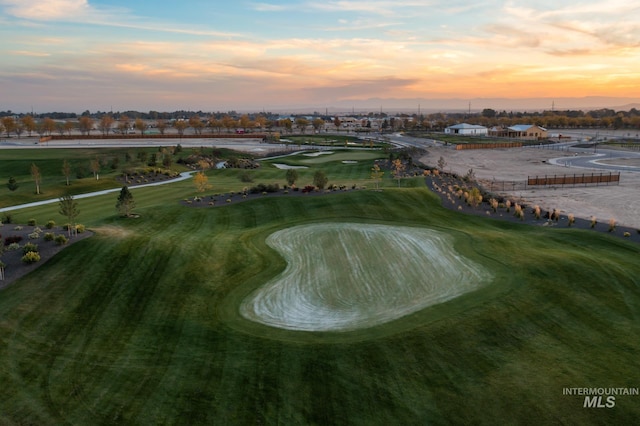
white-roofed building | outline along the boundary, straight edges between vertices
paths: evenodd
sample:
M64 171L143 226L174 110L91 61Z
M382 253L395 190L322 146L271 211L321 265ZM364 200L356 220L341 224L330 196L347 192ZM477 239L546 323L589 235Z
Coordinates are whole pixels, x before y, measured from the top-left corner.
M469 123L461 123L445 128L444 132L447 134L471 135L480 136L484 136L488 134L488 130L485 126L468 124Z

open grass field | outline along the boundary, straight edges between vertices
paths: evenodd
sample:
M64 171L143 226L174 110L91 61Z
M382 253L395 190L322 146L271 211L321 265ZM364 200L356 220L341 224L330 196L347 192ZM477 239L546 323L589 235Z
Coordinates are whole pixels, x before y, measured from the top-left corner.
M583 408L584 397L563 395L563 387L638 387L640 382L640 270L638 245L610 236L575 230L547 229L459 214L442 208L438 199L415 179L404 182L401 189L387 174L383 191L360 190L313 197L267 197L214 208L190 208L178 202L196 193L191 181L133 190L140 219L117 218L114 194L79 201L80 218L96 235L75 244L0 293L0 424L239 424L581 424L633 424L640 416L640 396L617 396L614 408ZM376 303L384 307L402 292L421 292L420 285L444 289L455 280L436 272L426 275L423 284L411 271L441 267L419 243L398 248L411 237L420 242L441 235L440 251L459 267L488 272L490 280L451 299L365 326L309 331L270 326L243 316L242 308L303 260L309 268L339 262L332 254L319 253L327 243L322 235L301 244L304 260L283 253L273 241L290 232L303 241L303 229L333 232L346 224L394 230L403 238L377 233L370 248L354 235L343 238L342 254L363 251L354 260L365 273L375 256L386 275L399 270L395 285L412 287L390 294L389 275L369 277ZM330 181L368 182L370 163L345 164L331 161L312 165L325 171ZM237 178L239 170L209 172L214 192L248 185ZM60 219L54 205L15 211L15 221ZM262 165L254 181L284 180L284 171ZM352 282L346 264L337 269L336 283ZM306 298L319 281L307 286L297 281L296 291ZM348 288L356 300L363 290ZM407 235L399 232L408 228L417 230ZM324 294L336 295L334 286Z
M13 205L53 198L58 198L68 193L73 195L83 193L118 187L114 177L120 174L123 168L142 168L147 167L146 161L141 161L136 157L140 153L144 153L147 158L158 152L157 148L87 148L68 149L30 149L25 156L25 150L15 149L3 149L0 153L0 208ZM32 163L39 168L41 176L40 195L36 194L36 188L34 180L30 172ZM8 191L6 185L10 177L14 177L19 187L14 191ZM66 178L62 170L64 161L68 162L70 169L69 186L66 185ZM100 165L97 180L91 170L91 161L97 161ZM175 157L173 168L176 172L187 169L174 163L180 156ZM128 153L130 160L125 159ZM189 155L186 151L183 155Z

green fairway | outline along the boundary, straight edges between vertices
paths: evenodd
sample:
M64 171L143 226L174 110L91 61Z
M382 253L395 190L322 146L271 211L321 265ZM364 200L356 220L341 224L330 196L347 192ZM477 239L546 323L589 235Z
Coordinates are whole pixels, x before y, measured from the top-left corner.
M640 396L617 396L614 408L583 408L584 396L563 396L563 388L639 387L640 380L640 246L621 239L586 231L550 229L463 215L443 209L437 196L427 190L420 179L402 181L401 189L387 172L381 191L353 190L317 196L265 197L213 208L184 207L179 201L197 194L192 181L132 190L140 219L121 219L115 212L116 194L79 200L80 221L96 234L71 246L33 272L0 292L0 424L60 425L163 424L410 425L447 424L633 424L640 416ZM310 276L289 282L280 300L261 293L290 278L291 267L302 276L320 263L335 280L319 297L341 304L367 299L366 314L390 307L397 314L335 328L276 327L247 314L246 307L259 300L270 314L298 316L313 325L325 320L315 309L298 310L326 280ZM300 172L299 186L310 182L316 170L323 170L331 182L367 184L375 155L345 165L342 157L327 155ZM215 193L253 185L241 181L242 170L210 170L207 175ZM61 220L56 204L15 211L15 222ZM264 165L249 171L255 182L284 182L285 171ZM456 274L466 271L480 283L455 293ZM364 277L370 291L352 276L354 270ZM302 162L314 157L297 157L273 162ZM421 303L431 290L435 303ZM362 234L376 230L367 244ZM346 228L348 237L335 236Z

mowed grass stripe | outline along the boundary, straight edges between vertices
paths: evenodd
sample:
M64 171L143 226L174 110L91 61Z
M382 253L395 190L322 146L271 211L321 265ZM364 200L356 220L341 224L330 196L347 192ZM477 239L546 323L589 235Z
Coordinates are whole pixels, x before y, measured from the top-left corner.
M63 424L163 423L184 424L327 424L524 423L534 418L541 423L633 423L640 415L640 407L633 398L618 398L615 410L597 411L582 409L583 399L561 395L564 386L634 386L640 380L636 341L640 341L639 247L613 238L581 232L549 230L465 216L442 209L434 196L424 189L361 191L316 197L266 198L212 209L183 208L177 202L193 189L186 184L157 191L134 191L141 219L120 220L115 216L115 195L80 201L81 221L97 228L97 236L76 244L0 294L0 423ZM371 223L432 228L452 236L457 251L480 264L489 265L497 278L492 285L379 327L349 333L310 333L272 330L237 317L237 310L243 298L285 269L284 260L264 243L267 235L294 225L330 222ZM48 220L55 208L44 207L18 215ZM92 300L91 293L104 300Z

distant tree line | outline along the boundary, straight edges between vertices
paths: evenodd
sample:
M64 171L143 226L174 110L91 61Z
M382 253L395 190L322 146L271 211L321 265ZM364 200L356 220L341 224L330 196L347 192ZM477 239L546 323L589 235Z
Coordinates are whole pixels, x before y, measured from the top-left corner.
M155 127L163 135L166 128L172 127L181 135L190 127L195 134L243 131L271 131L275 129L284 133L304 133L311 129L318 131L326 124L332 124L340 131L341 117L324 115L314 111L313 115L295 114L284 117L270 112L240 114L235 111L207 113L202 111L144 112L135 111L113 112L98 111L93 113L87 110L78 116L74 113L17 114L10 111L0 111L0 134L21 136L24 132L30 136L35 132L41 136L50 135L55 132L61 135L77 130L87 135L96 130L102 134L134 132L144 135L147 127ZM358 131L371 131L373 121L378 120L378 131L441 131L448 126L463 122L491 127L496 126L506 127L517 124L533 124L550 129L565 128L640 129L640 112L636 107L624 112L606 108L586 111L578 110L551 110L528 112L500 111L487 108L480 112L468 113L397 114L390 116L383 112L355 113L349 116L359 120Z

